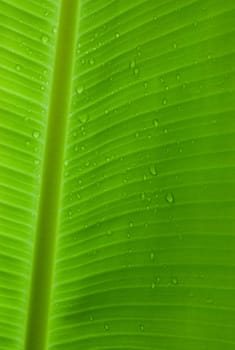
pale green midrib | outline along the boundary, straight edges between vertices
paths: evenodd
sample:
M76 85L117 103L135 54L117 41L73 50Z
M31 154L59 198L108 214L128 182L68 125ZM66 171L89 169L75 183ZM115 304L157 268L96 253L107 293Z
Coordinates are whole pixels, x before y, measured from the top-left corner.
M24 350L47 350L48 346L48 324L53 278L57 231L58 231L59 212L61 200L61 193L63 174L64 153L68 115L71 96L72 77L75 52L75 46L78 18L78 12L79 0L61 0L61 5L57 43L49 110L47 132L42 174L42 179L36 233L33 267L32 273L29 305Z

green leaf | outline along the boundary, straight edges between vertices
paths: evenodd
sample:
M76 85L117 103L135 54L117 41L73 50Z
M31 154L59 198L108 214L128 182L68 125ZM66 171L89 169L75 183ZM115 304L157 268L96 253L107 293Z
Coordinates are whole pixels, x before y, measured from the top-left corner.
M234 273L235 221L235 112L235 3L231 1L211 0L78 0L42 0L0 0L1 26L0 72L1 76L0 103L0 350L223 350L233 350L235 342L235 286Z

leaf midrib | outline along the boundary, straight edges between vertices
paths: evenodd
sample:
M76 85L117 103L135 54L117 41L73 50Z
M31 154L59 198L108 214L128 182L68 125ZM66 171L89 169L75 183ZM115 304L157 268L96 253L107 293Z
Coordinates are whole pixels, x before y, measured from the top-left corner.
M25 338L24 350L46 350L48 341L48 322L52 290L53 276L56 245L56 240L59 224L59 211L60 207L63 178L64 153L69 109L71 97L72 79L75 52L76 32L77 34L79 0L61 0L61 4L57 42L55 57L49 109L46 142L44 152L41 186L38 213L31 282L30 296Z

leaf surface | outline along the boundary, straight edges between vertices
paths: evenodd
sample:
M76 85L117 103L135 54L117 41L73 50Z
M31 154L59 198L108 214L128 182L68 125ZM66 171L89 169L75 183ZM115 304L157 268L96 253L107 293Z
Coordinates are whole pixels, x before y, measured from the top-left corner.
M67 68L55 63L63 52L58 48L63 32L70 24L65 22L64 29L58 29L69 2L44 1L44 3L1 0L2 26L1 38L2 46L0 66L2 78L0 101L0 180L1 184L0 219L0 337L0 349L23 349L27 332L32 324L26 321L32 306L32 281L35 290L44 283L44 272L38 275L33 268L33 258L37 267L43 261L47 238L43 239L44 244L41 249L35 236L42 237L42 230L38 230L42 209L45 216L51 205L45 184L51 174L45 159L63 172L56 194L57 211L47 217L57 230L52 239L57 248L49 249L50 274L54 268L49 326L34 327L34 342L24 350L76 350L179 350L209 350L234 349L235 304L234 275L235 148L234 133L235 40L234 31L235 5L232 1L208 0L157 1L95 0L80 0L72 36L76 38L76 48L66 53L73 55L74 68L65 95L57 96L56 81L64 88L64 81L57 68ZM64 129L56 125L50 129L51 105L59 113L64 102L69 101ZM58 129L63 130L66 139L60 150L60 160L48 155L55 145L50 139L58 134ZM49 338L47 345L38 345L37 335L40 327ZM49 288L39 293L50 302ZM38 314L32 311L31 318L37 320ZM39 255L35 261L35 250Z

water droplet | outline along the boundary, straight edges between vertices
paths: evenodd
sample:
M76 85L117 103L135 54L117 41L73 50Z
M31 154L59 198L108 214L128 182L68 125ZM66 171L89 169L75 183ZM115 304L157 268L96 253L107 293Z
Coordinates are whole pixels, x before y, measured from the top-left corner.
M153 289L156 287L156 283L154 281L151 286L152 290Z
M172 282L173 285L177 285L178 283L178 279L175 277L173 277L171 282Z
M168 192L165 197L166 201L170 204L174 203L174 196L172 192Z
M95 61L94 58L90 58L89 63L91 64L89 65L94 65Z
M146 90L148 86L148 82L145 81L144 83L144 87Z
M159 284L160 282L160 277L157 277L156 279L156 283Z
M21 67L19 64L15 64L17 65L15 67L17 71L20 71Z
M139 70L140 69L136 68L134 70L134 75L138 75L139 74Z
M151 252L150 255L150 259L152 262L155 258L155 256L154 252Z
M89 321L93 321L94 319L93 315L90 315L89 319L91 320Z
M177 47L177 43L175 41L173 44L173 48L176 49Z
M45 11L44 13L45 17L47 17L49 13L47 12L49 11Z
M83 114L85 115L81 115L79 118L79 121L83 124L84 124L88 121L89 117L88 114Z
M41 36L41 40L45 45L47 43L49 39L48 36L44 35Z
M141 200L144 200L145 198L145 193L143 191L140 195Z
M159 125L159 121L156 119L154 119L153 122L154 127L156 127L156 129Z
M116 38L119 38L120 37L120 33L118 32L116 32L115 35Z
M108 331L110 328L108 324L105 324L104 327L105 331Z
M140 331L144 332L142 331L144 331L144 326L145 325L141 324L139 326Z
M162 103L164 105L166 105L168 101L167 98L163 98Z
M157 175L157 170L155 165L153 164L151 164L149 168L150 174L154 176Z
M32 136L36 139L40 136L40 132L36 130L34 130L32 134Z
M83 86L79 86L79 88L78 86L76 90L77 94L82 94L84 90L84 87Z
M133 222L130 222L129 224L129 228L130 226L132 229L133 225Z
M135 60L132 60L130 63L130 68L133 69L135 68L136 64Z
M35 165L39 165L40 161L37 159L35 159L34 162Z
M68 165L68 160L65 160L64 162L64 166L67 167Z
M179 81L181 77L179 73L177 73L176 78L177 81Z

